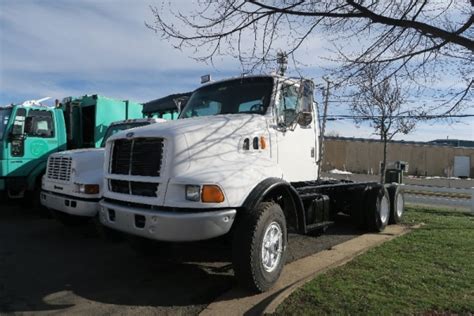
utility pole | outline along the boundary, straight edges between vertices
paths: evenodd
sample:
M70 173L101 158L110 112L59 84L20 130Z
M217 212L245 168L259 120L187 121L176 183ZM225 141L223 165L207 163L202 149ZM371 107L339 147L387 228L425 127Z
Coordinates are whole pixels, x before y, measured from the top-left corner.
M328 104L329 99L330 81L327 77L323 77L323 80L326 81L326 87L324 91L323 89L324 99L324 104L322 120L321 128L320 133L319 156L318 159L318 178L320 178L321 172L321 166L323 161L324 151L324 135L325 131L327 114Z

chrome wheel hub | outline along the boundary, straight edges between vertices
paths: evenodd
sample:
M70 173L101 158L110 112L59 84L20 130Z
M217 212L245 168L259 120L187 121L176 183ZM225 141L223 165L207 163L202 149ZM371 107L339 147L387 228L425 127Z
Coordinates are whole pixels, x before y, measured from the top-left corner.
M383 196L381 200L380 213L380 219L382 223L386 223L388 220L390 212L389 202L386 196Z
M282 230L280 226L277 222L272 222L266 229L263 237L261 255L261 259L264 270L268 272L272 272L278 265L281 259L283 243L283 235Z

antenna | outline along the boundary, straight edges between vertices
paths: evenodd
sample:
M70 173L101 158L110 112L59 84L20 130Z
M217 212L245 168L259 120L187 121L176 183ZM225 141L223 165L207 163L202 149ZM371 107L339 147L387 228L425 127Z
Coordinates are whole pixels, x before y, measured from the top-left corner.
M286 52L280 50L280 51L277 52L277 57L278 71L279 75L284 76L287 69L288 63L288 57Z

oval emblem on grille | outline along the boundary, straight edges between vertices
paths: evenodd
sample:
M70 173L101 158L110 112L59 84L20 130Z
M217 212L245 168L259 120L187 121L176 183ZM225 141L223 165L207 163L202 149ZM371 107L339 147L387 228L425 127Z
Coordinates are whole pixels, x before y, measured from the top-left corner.
M130 132L126 134L126 137L129 138L133 136L135 134L132 132Z

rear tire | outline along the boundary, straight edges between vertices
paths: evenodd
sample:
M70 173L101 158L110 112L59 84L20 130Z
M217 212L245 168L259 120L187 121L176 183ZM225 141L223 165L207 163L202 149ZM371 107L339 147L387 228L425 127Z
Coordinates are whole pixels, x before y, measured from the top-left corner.
M390 202L390 218L389 223L392 224L396 224L400 223L404 212L405 204L404 195L399 185L390 185L386 188L389 194Z
M51 210L50 212L54 218L60 222L64 225L70 227L82 226L87 224L90 220L90 218L89 217L77 216L72 215L62 212L54 210Z
M377 187L368 192L367 197L367 211L366 215L368 230L373 231L380 232L384 230L387 225L389 221L390 215L390 202L389 195L386 189L382 186L383 187Z
M359 200L357 201L351 216L353 222L357 228L363 230L367 230L368 226L367 221L367 216L369 205L368 201L370 201L370 196L369 196L371 191L369 187L366 187L362 193L361 191L361 196Z
M253 291L260 292L264 292L271 288L278 279L285 263L287 243L287 232L285 216L281 208L277 203L271 202L262 202L253 210L240 216L242 217L237 219L236 227L234 232L232 250L232 261L236 279L242 285Z

